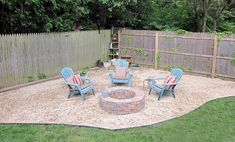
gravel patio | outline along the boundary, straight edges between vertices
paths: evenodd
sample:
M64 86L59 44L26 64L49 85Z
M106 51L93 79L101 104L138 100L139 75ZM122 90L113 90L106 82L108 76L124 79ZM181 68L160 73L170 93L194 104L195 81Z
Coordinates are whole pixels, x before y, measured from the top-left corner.
M101 109L99 105L99 97L101 89L111 87L108 73L111 72L103 68L97 70L89 71L89 76L92 80L95 88L96 96L94 96L90 93L86 95L86 99L84 102L80 96L73 96L69 99L67 99L68 89L63 82L62 78L41 83L5 92L0 93L0 123L29 123L64 124L96 127L110 129L119 129L149 125L157 123L181 116L189 112L194 110L210 100L230 96L235 96L235 82L192 75L183 75L180 84L176 87L175 92L176 97L175 99L170 95L163 96L160 101L157 100L158 94L155 92L149 96L147 95L148 91L147 87L143 88L143 80L150 76L163 77L169 75L169 72L160 70L156 70L152 68L140 67L138 68L132 68L134 77L133 78L132 88L137 88L143 90L145 96L145 107L141 112L124 115L118 115L110 114Z

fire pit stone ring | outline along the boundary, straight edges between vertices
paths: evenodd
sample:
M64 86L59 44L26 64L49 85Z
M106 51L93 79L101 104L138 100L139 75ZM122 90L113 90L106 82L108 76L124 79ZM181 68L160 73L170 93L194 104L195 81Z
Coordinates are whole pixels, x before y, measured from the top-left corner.
M137 89L133 89L128 87L115 87L107 89L101 91L100 99L99 103L101 108L107 112L118 115L122 115L127 114L139 112L141 110L145 107L145 96L143 92Z

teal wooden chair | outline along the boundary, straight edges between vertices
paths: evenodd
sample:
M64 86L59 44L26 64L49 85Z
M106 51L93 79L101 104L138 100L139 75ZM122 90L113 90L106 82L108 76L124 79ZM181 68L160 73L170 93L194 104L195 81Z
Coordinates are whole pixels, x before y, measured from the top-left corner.
M164 94L172 94L175 99L175 97L174 90L176 86L179 82L179 81L181 78L183 74L183 72L180 68L176 68L171 71L171 76L175 76L176 82L174 83L166 83L162 85L158 84L157 84L156 80L163 80L167 78L155 78L151 81L150 85L149 94L150 95L152 90L153 90L159 93L158 101L159 99L160 101L161 96Z
M128 84L129 88L131 86L132 76L132 72L128 69L129 65L129 64L130 63L125 60L121 59L117 59L114 64L116 69L115 70L115 71L109 73L109 74L111 81L112 87L115 84ZM117 75L117 67L125 67L126 73L126 77L120 78L116 78L115 75L116 73Z
M82 86L81 86L68 81L69 78L74 75L74 73L72 69L68 67L66 67L61 70L61 75L63 76L65 83L69 88L69 93L68 98L73 94L80 94L82 97L84 101L85 99L85 94L90 91L94 92L93 93L93 95L95 95L94 90L94 88L92 82L90 78L81 77L82 81L87 81L89 82Z

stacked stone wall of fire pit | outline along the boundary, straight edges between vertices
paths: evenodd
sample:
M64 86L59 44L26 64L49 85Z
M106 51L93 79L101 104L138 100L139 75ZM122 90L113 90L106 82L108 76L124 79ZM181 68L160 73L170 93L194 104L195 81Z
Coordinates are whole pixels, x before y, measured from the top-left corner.
M114 87L116 88L111 88L106 90L106 93L108 93L108 95L105 95L101 94L100 99L100 104L101 108L107 112L114 114L121 115L139 112L141 110L145 107L145 97L141 90L135 90L130 88L120 87Z

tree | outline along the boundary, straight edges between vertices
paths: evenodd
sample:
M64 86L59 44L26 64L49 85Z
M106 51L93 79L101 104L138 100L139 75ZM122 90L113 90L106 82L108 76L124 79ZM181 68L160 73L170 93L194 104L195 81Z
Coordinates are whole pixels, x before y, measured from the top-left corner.
M216 32L217 28L217 24L222 13L228 8L232 5L233 1L234 0L214 0L212 6L211 11L212 11L213 27L213 31Z
M182 29L190 31L206 32L207 31L230 31L235 32L235 14L234 10L235 0L0 0L0 27L1 25L0 33L14 33L37 32L52 32L73 31L76 26L80 26L84 29L110 28L112 26L123 27L127 27L135 29L164 30L173 30Z
M0 24L5 29L0 33L6 33L6 32L10 33L35 32L68 31L73 30L80 18L84 17L90 12L86 7L82 6L82 1L78 0L53 0L49 1L45 0L13 0L9 1L5 0L0 0L1 9L0 14L1 19Z
M210 6L211 2L211 0L193 0L192 3L192 4L194 8L194 15L196 19L197 25L197 31L201 32L205 32L206 30L207 21L208 17L208 10ZM190 6L190 2L189 0L189 4Z

